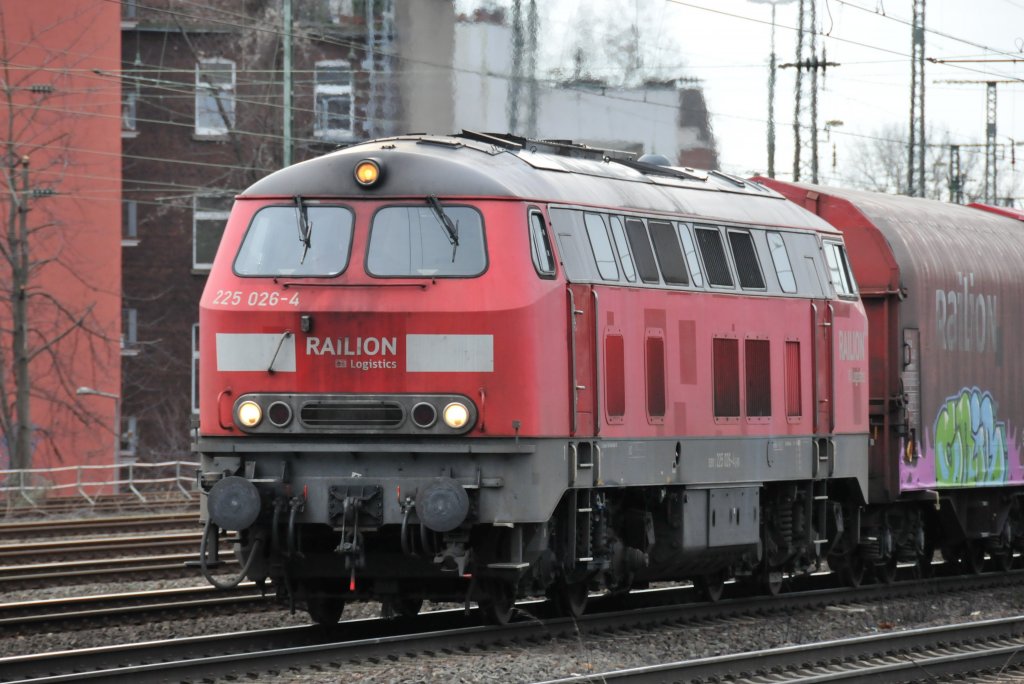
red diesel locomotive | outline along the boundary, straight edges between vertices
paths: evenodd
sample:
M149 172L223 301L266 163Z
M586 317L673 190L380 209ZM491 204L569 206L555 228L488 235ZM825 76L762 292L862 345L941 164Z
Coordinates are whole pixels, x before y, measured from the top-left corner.
M518 596L548 594L566 614L582 612L590 589L624 590L656 580L693 579L715 598L725 580L738 576L777 592L783 576L829 563L857 583L865 571L891 580L898 560L930 564L932 547L942 538L949 558L1012 557L1020 465L1003 466L1003 480L927 482L904 488L903 478L921 461L966 453L965 432L940 444L926 439L931 397L947 388L909 385L933 342L923 326L911 352L893 342L904 326L899 267L892 259L881 317L892 327L877 338L853 275L885 249L877 230L855 238L849 259L842 232L785 196L810 192L669 166L567 143L467 133L451 137L415 135L368 142L281 170L245 190L235 202L200 305L200 475L206 531L200 562L211 581L220 531L238 531L242 573L304 603L317 623L335 622L348 599L378 599L396 615L416 613L424 599L478 601L491 621L506 621ZM965 380L967 413L984 423L985 448L1016 464L1020 456L1008 427L1006 400ZM991 373L993 391L1021 373L997 340L1003 366ZM996 274L1018 299L1022 296L1020 275ZM947 304L940 329L958 335Z

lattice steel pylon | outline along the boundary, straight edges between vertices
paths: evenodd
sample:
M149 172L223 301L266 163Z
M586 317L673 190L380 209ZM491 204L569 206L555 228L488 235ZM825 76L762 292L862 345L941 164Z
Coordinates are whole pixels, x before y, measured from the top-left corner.
M793 180L800 181L803 170L810 174L812 183L817 183L818 159L817 134L817 69L812 65L817 62L816 45L816 0L799 0L797 41L795 66L796 70L794 120L793 124L794 146ZM810 145L803 146L804 130L810 133Z
M910 196L925 197L925 104L924 55L925 37L924 26L925 0L913 0L911 79L911 94L910 125L908 151L907 192Z
M996 139L997 98L996 82L990 80L986 85L986 129L985 152L985 176L984 193L986 202L994 204L998 193L997 186Z
M950 203L964 204L963 183L963 179L960 162L960 145L951 144L949 150L950 154L949 161L949 181Z
M799 181L802 176L810 176L811 182L817 183L819 162L817 133L818 107L818 71L824 76L827 67L840 64L827 61L823 50L820 59L817 54L817 35L815 11L815 0L799 0L799 29L797 33L796 62L783 64L777 68L796 68L794 121L793 125L794 147L793 181ZM809 136L809 144L803 144L804 136Z

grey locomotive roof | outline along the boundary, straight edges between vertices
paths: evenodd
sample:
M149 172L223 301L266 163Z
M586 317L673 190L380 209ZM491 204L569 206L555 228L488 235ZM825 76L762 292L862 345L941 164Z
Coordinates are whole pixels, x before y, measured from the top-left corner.
M279 170L246 189L240 197L368 198L437 196L442 199L465 197L517 198L541 202L608 207L692 216L705 220L794 227L833 232L833 228L813 214L784 199L781 195L759 184L718 173L643 164L622 153L611 153L559 142L536 141L469 133L457 136L410 135L369 141ZM378 160L383 168L382 181L373 188L361 188L353 178L355 164L368 157Z

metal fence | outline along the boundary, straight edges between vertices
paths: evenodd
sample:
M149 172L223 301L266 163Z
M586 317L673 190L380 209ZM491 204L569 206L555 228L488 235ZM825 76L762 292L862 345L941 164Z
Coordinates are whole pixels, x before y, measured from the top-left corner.
M183 461L170 461L159 463L131 463L96 465L80 465L46 469L0 470L0 500L19 498L34 506L51 497L80 496L92 505L100 494L128 492L143 502L147 501L146 494L179 492L187 499L193 499L192 491L198 463Z

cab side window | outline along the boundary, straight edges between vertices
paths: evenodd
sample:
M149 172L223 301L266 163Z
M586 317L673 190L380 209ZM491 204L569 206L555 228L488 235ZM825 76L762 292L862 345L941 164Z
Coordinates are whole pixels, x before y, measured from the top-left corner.
M833 242L824 242L824 250L831 281L837 294L841 296L854 296L858 293L852 271L846 256L845 250L842 244Z
M531 211L529 215L529 222L530 244L532 261L539 276L546 279L554 278L555 274L554 260L543 216L538 211Z

